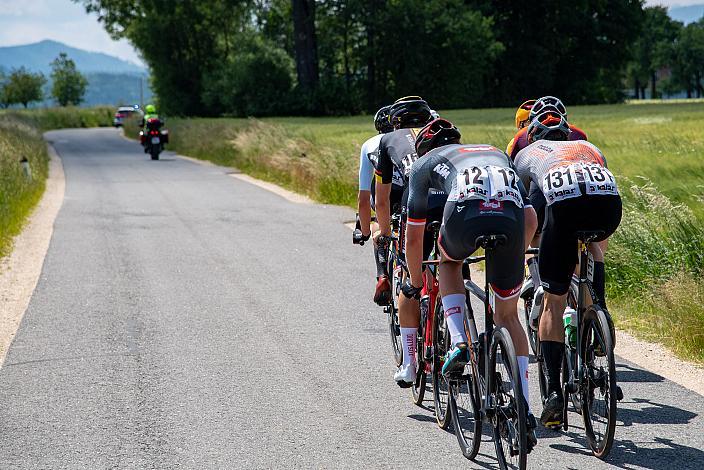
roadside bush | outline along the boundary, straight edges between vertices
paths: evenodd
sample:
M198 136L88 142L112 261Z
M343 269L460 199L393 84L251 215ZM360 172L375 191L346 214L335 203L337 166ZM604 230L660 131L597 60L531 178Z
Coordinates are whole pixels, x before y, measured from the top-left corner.
M46 131L54 129L71 128L107 127L112 125L112 121L115 108L107 107L84 108L74 107L63 107L61 108L48 108L28 110L16 110L8 111L4 114L25 123L42 131Z

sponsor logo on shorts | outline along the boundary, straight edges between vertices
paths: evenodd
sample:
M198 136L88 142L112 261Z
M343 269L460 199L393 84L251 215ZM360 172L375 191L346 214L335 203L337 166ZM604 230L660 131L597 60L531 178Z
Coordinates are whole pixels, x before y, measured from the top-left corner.
M458 206L456 207L457 211L457 212L461 212L465 207L466 206Z
M481 201L479 205L479 209L480 213L494 212L497 213L503 212L503 201L490 200L492 201Z

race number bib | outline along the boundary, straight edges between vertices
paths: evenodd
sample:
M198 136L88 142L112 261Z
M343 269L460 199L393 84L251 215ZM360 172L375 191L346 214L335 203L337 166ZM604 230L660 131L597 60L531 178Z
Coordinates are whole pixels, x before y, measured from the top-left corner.
M457 183L455 193L451 199L460 202L471 199L479 199L486 202L493 201L507 201L512 202L519 207L523 207L523 200L520 193L517 176L513 170L508 168L493 166L487 166L485 167L472 167L457 175Z
M414 152L415 153L408 154L404 156L401 160L403 175L407 177L411 169L412 164L418 159L418 155Z
M586 190L586 194L618 195L617 185L614 176L607 168L594 164L582 164L581 167L584 178Z
M550 169L543 179L543 190L548 206L555 202L580 196L581 194L577 178L575 165L563 166Z

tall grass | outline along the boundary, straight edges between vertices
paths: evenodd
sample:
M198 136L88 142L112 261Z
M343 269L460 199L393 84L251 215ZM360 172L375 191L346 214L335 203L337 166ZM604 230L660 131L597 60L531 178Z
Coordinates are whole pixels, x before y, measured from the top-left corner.
M590 106L569 108L570 120L586 131L589 137L605 154L610 167L617 176L624 199L623 223L612 239L607 257L609 299L618 325L644 337L665 343L680 355L704 362L704 280L704 157L704 107L699 103L668 103L629 105ZM351 205L356 201L356 176L360 145L374 133L370 116L340 118L200 119L176 119L168 121L173 149L184 154L230 166L306 194L322 202ZM491 144L503 149L514 133L512 108L483 110L455 110L441 113L460 127L464 142Z
M10 250L12 239L19 232L26 217L39 200L43 192L48 171L48 159L46 146L42 139L41 133L35 128L10 116L0 114L0 258L6 256ZM20 162L23 157L27 159L31 169L31 178L26 175Z
M46 145L42 138L42 132L62 128L108 126L112 124L113 109L106 107L98 108L55 108L24 110L9 110L0 112L0 259L10 252L13 237L19 233L27 217L40 199L43 193L48 172L48 159ZM30 177L26 174L20 162L24 157L28 160L31 171Z

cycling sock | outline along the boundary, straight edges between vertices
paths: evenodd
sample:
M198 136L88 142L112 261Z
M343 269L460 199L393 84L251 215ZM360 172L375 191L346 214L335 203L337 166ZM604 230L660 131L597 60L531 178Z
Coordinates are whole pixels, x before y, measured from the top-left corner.
M517 356L517 359L521 381L522 389L525 400L528 407L527 411L530 411L529 390L528 370L529 360L528 356Z
M534 287L541 286L541 281L539 273L538 257L536 256L531 258L526 261L529 271Z
M416 337L418 328L408 328L400 327L401 339L403 343L403 365L406 366L412 364L416 362Z
M383 251L380 255L380 251L376 245L374 245L374 254L376 266L377 278L381 277L382 275L386 275L386 270L385 266L386 262L385 257Z
M543 357L545 369L548 380L548 393L554 392L561 393L561 387L560 378L562 366L562 362L564 351L564 343L552 341L540 341L541 353Z
M442 302L447 325L451 337L451 341L453 345L458 343L467 341L466 334L464 330L464 312L466 300L465 294L450 294L442 297Z
M604 262L599 262L595 261L594 264L593 281L592 285L594 289L595 293L598 298L598 302L601 307L606 309L605 294L605 266Z

